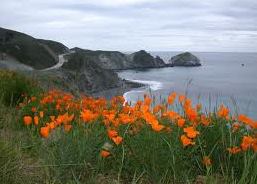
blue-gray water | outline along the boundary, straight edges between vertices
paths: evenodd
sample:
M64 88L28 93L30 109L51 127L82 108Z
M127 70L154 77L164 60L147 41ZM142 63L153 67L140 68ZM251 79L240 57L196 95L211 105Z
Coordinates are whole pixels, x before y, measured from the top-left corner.
M201 67L176 67L156 69L138 70L130 70L119 72L119 76L123 78L149 84L149 87L146 87L132 90L125 94L127 100L132 103L139 99L142 99L144 94L150 93L154 95L158 102L158 99L167 97L170 92L175 91L181 93L188 91L188 96L192 98L194 103L202 102L206 110L211 110L219 104L223 103L231 108L235 112L246 114L255 119L257 119L257 53L202 53L196 52L195 55L200 58L202 65ZM172 56L179 54L175 52L152 52L151 55L158 55L166 61Z

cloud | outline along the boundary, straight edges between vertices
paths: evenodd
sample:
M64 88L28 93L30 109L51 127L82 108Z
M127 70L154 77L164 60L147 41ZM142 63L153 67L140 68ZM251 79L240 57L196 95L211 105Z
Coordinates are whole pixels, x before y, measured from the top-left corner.
M208 0L131 0L100 0L96 1L88 0L46 0L42 1L38 0L2 0L0 10L1 14L0 19L0 26L28 33L36 37L51 39L63 42L70 47L78 46L89 49L122 50L136 50L140 49L155 50L180 50L203 51L256 51L257 45L257 2L254 0L246 0L242 1L234 0L218 0L214 1Z

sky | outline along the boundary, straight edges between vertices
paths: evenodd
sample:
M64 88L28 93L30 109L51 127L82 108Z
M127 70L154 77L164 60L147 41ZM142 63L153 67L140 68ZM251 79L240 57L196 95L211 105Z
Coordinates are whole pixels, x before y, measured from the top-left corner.
M257 52L257 0L1 0L0 13L0 27L21 31L38 38L50 39L62 42L69 47L78 47L95 50L99 49L104 50L134 51L143 49L150 51L192 51L215 52Z

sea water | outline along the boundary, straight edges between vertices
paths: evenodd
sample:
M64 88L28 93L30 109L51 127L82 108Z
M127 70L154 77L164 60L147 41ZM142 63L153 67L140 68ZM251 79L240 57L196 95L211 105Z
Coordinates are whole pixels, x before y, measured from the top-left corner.
M192 99L194 104L199 102L202 103L206 111L215 110L219 104L223 104L229 106L233 113L243 113L257 120L257 53L219 53L197 52L192 52L201 60L202 66L200 67L175 67L151 69L139 70L128 70L119 72L119 77L129 80L146 84L145 87L134 89L124 94L125 99L132 104L139 100L143 99L144 93L155 97L156 104L166 98L170 93L174 91L181 94L185 93ZM180 53L178 52L150 52L154 56L158 55L166 62L173 56Z

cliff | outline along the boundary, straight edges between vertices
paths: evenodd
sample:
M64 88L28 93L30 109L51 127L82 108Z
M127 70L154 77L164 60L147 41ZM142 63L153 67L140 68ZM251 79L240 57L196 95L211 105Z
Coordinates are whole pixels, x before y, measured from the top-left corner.
M118 87L120 80L118 76L115 72L101 68L99 65L98 66L92 58L88 57L84 57L84 56L81 52L77 52L70 55L67 62L61 67L61 69L65 74L67 78L67 80L72 79L74 84L75 82L78 87L79 91L83 91L89 93L90 93L111 88Z
M99 66L105 69L114 70L139 69L137 68L154 68L165 67L165 64L163 60L159 57L155 58L145 51L143 50L130 54L126 54L116 51L99 51L101 50L96 51L86 50L78 48L74 48L70 50L72 50L76 52L81 52L84 57L88 57L95 61Z

